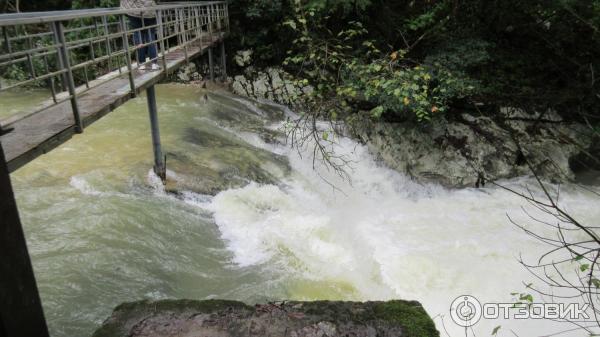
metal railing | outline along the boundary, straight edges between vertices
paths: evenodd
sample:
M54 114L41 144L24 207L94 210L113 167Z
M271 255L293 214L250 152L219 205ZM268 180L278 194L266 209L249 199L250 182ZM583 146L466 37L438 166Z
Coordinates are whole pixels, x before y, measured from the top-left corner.
M83 127L79 113L78 96L118 76L128 76L132 94L136 92L134 72L143 65L156 62L164 73L168 70L168 58L170 53L183 50L187 62L189 49L193 46L202 48L203 43L217 39L229 31L228 7L226 1L188 2L172 3L139 10L125 10L117 8L10 14L0 15L0 77L11 78L7 83L0 83L0 93L21 88L42 87L49 90L48 103L35 109L9 118L14 120L66 101L70 101L76 125L80 132ZM136 51L151 45L157 46L157 58L139 62L134 62ZM148 24L134 30L128 23L128 16L156 17ZM135 44L133 34L143 34L151 31L155 41Z

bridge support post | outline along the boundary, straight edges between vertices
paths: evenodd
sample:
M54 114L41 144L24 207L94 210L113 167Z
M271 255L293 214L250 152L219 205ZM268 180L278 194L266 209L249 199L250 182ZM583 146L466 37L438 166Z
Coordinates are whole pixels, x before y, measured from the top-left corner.
M226 60L225 43L223 40L220 45L221 65L221 77L223 82L226 82L227 80Z
M215 80L214 64L213 59L213 48L212 46L208 48L209 69L210 73L210 80L213 81Z
M0 143L0 276L0 326L0 336L5 337L35 336L44 337L49 336L45 319L22 227L19 217L18 211L3 150Z
M166 159L163 155L161 145L158 117L157 114L157 109L155 88L153 84L146 90L149 113L151 128L151 132L153 148L154 158L154 171L156 175L160 177L164 184L166 180Z

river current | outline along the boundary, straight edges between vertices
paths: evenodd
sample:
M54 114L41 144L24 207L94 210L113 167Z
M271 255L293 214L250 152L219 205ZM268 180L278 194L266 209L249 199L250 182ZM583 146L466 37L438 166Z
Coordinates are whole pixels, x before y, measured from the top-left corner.
M348 181L318 163L315 168L309 152L302 154L277 140L285 109L223 93L207 92L194 86L162 85L157 86L162 143L168 158L169 177L180 182L179 194L169 193L151 172L152 153L145 97L133 99L58 148L14 173L12 178L45 311L53 337L88 337L119 303L144 299L187 298L196 299L225 298L253 303L270 300L297 299L383 300L397 298L420 301L434 319L443 336L464 336L464 331L454 324L449 316L450 303L459 295L469 294L484 302L514 302L513 292L522 292L533 277L518 262L518 257L536 259L546 248L510 223L507 214L519 223L528 224L527 204L522 198L496 187L449 190L434 184L420 184L379 164L364 146L348 138L336 138L335 152L351 158ZM502 324L503 335L540 336L571 328L541 320L481 321L468 332L481 336L490 335L494 327ZM589 187L590 191L565 184L561 191L561 203L583 223L600 220L599 187ZM528 177L501 182L510 187L536 186ZM221 191L213 196L196 187L209 186Z

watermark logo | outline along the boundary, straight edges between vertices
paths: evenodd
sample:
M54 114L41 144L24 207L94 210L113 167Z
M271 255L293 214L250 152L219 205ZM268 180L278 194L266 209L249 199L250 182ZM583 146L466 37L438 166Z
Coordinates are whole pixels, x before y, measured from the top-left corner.
M481 319L482 315L482 308L481 304L477 299L472 296L468 295L463 295L458 297L452 302L450 310L451 317L456 324L463 327L469 327L474 325Z
M463 295L456 298L452 303L450 309L451 319L458 325L462 327L470 327L476 324L482 317L485 319L496 319L500 318L509 319L548 319L560 321L579 322L585 322L591 318L587 312L589 308L589 304L570 303L527 303L527 305L511 303L485 303L482 305L475 297L468 295Z

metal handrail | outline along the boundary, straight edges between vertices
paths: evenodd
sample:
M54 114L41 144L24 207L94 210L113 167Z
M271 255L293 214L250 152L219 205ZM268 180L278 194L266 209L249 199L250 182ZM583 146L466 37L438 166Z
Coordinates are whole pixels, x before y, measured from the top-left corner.
M187 62L190 46L201 44L204 37L213 38L214 34L228 33L229 27L227 1L211 1L164 4L146 8L141 13L139 9L128 10L113 8L8 14L0 14L0 50L5 50L0 56L0 75L12 67L18 67L25 72L26 77L3 86L0 82L0 93L15 88L41 84L50 90L53 103L38 107L37 111L70 100L75 120L79 130L83 128L78 110L78 97L92 88L96 87L117 76L125 75L129 77L132 95L136 93L134 74L135 69L146 63L153 62L162 63L162 71L167 71L167 55L176 49L183 50ZM126 23L126 15L138 15L152 11L156 13L156 23L132 30ZM151 44L157 45L158 54L155 59L140 63L132 62L132 54ZM137 44L133 44L133 35L155 28L157 35L154 42ZM9 124L15 122L12 116ZM37 112L32 110L25 115ZM84 55L83 59L74 57Z
M57 21L66 21L76 19L113 15L132 14L136 15L140 13L140 9L122 9L118 8L77 9L79 10L49 11L0 14L0 27L8 26L47 23ZM218 4L226 4L226 1L208 1L204 2L179 2L172 4L162 4L152 7L145 8L143 12L151 11L175 9L199 5L206 6Z

